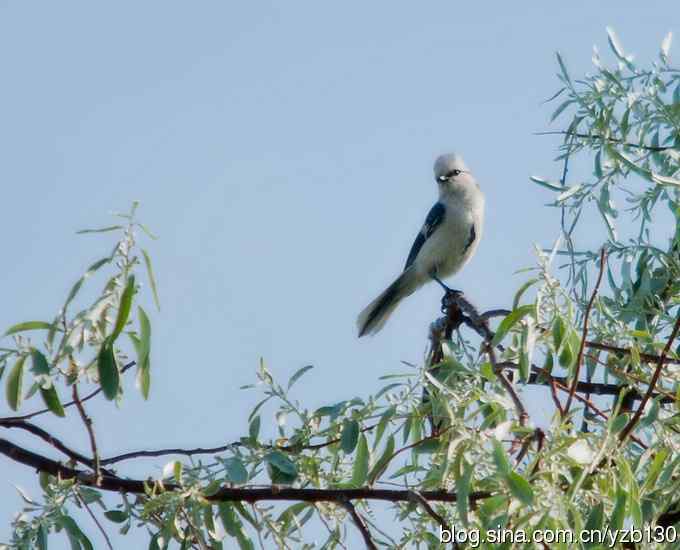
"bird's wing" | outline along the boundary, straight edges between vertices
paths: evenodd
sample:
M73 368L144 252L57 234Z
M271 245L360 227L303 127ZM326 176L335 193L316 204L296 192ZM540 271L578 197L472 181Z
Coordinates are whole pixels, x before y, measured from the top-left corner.
M413 263L422 247L427 240L434 232L444 219L445 215L445 206L438 201L431 209L427 216L424 224L421 230L418 234L412 246L406 262L405 269L406 269Z

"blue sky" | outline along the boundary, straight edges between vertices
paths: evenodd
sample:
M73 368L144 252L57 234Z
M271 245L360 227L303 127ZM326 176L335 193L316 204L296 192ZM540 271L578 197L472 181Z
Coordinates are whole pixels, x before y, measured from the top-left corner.
M557 211L542 207L550 193L528 182L529 175L559 176L559 166L552 161L558 139L531 135L546 128L553 107L541 103L558 88L554 51L560 49L574 75L589 70L593 43L606 50L605 25L615 28L627 50L640 59L653 59L664 35L678 26L680 11L670 12L667 2L646 2L644 9L616 2L533 3L522 10L517 3L435 1L426 3L348 1L334 4L307 1L230 3L122 2L107 5L84 2L0 4L0 119L3 275L0 291L0 328L23 320L52 318L76 277L111 247L109 236L75 236L79 228L110 224L112 210L126 210L134 199L141 201L140 216L161 238L147 245L155 261L163 311L152 315L154 333L152 399L145 403L131 390L121 410L106 401L91 406L104 454L170 445L215 445L239 436L257 396L237 389L250 381L262 355L276 377L286 378L304 364L316 366L296 387L297 397L311 407L376 391L380 374L401 371L400 361L421 362L426 346L426 328L438 311L439 291L432 285L407 300L378 337L357 340L355 315L400 271L412 241L437 193L430 168L436 155L453 149L464 155L487 195L487 222L478 255L452 283L481 307L507 307L524 276L512 273L534 263L533 244L549 245L558 234ZM0 540L6 539L10 517L21 505L9 482L37 493L32 471L4 461L0 478ZM87 435L71 413L67 430L48 418L42 425L64 432L69 443L86 452ZM154 474L158 467L151 462L126 470L129 475ZM9 431L3 437L37 446ZM100 543L97 532L88 524L85 530Z

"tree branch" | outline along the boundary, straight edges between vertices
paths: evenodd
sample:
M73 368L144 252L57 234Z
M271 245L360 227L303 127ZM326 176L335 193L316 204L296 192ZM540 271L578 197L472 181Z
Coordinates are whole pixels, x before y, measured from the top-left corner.
M367 549L372 550L377 550L377 548L371 537L370 533L367 527L360 516L357 512L356 509L350 500L344 500L341 504L348 512L352 518L357 527L361 533L365 543Z
M28 420L36 416L44 414L51 411L47 408L44 408L34 412L19 416L8 417L0 418L0 422L7 421ZM101 386L80 400L83 403L91 399L97 395L102 391ZM125 372L137 364L135 361L131 361L122 367L120 371L121 374ZM75 400L70 402L63 404L63 408L65 409L76 404Z
M101 480L101 470L100 459L98 451L91 418L87 414L79 397L77 387L79 382L75 381L72 387L72 392L73 400L75 403L81 418L82 419L88 433L93 457L95 478L98 484Z
M575 369L568 397L562 412L563 419L569 412L574 395L578 382L583 356L587 334L590 313L599 289L603 276L604 268L606 260L606 252L603 247L600 254L600 267L597 280L584 314L582 336L575 365Z
M548 135L564 135L582 139L599 140L648 151L659 152L676 148L672 146L652 146L638 143L626 142L617 138L608 137L597 134L587 134L564 131L545 131L533 133L535 135L541 136Z
M640 418L646 405L653 393L657 382L663 368L666 355L670 349L680 330L680 313L677 318L671 334L667 341L661 354L656 368L654 372L646 393L645 394L633 416L628 423L619 434L619 444L621 444L631 432Z
M233 487L223 487L205 498L212 502L232 502L236 501L252 503L262 501L334 502L341 504L347 500L353 501L362 499L392 502L406 502L412 500L412 490L379 489L367 487L352 489L315 489L272 486L263 488ZM0 438L0 453L17 462L54 476L59 476L63 479L74 479L87 486L95 486L94 476L88 472L67 467L54 460L27 450L5 439ZM144 480L122 478L103 472L101 485L97 488L107 491L137 494L145 494L149 487L161 492L180 490L178 485L171 483L154 483L154 479ZM443 490L432 490L419 492L427 501L456 502L457 498L456 493ZM476 491L469 494L470 504L495 495L488 491Z

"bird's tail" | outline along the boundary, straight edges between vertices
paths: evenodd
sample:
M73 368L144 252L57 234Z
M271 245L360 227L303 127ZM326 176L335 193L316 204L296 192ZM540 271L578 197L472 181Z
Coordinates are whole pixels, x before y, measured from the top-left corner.
M415 291L418 287L418 279L413 268L409 268L402 273L393 283L364 309L359 315L357 321L358 335L361 337L368 334L372 335L380 331L401 300Z

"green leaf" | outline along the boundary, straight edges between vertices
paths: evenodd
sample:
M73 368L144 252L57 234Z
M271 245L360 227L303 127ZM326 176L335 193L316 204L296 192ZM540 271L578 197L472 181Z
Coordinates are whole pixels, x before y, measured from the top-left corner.
M249 425L249 436L255 443L259 435L261 420L259 415L256 415L251 421Z
M622 529L625 516L627 493L622 487L618 487L617 490L615 503L610 522L609 523L612 530Z
M20 332L24 331L33 330L49 330L53 328L53 324L42 321L29 321L27 322L19 323L12 326L5 331L4 336L6 336Z
M143 398L148 400L150 388L150 349L151 327L149 319L143 308L139 305L138 310L138 315L140 323L140 330L139 347L137 350L139 368L138 366L137 377Z
M31 372L36 375L50 375L50 368L47 360L45 356L36 348L32 348L31 351L32 365Z
M550 122L552 122L570 105L575 101L570 99L566 101L559 105L557 109L554 111L550 118Z
M48 546L48 534L47 529L44 524L41 523L38 529L37 535L37 539L36 541L38 550L47 550Z
M500 441L493 439L493 459L497 469L501 474L506 475L510 473L512 469L507 457L507 455Z
M558 351L566 334L567 330L566 324L564 318L558 314L555 318L553 324L552 330L553 340L555 351Z
M394 456L395 444L395 440L394 435L391 435L388 440L382 455L371 470L368 479L368 484L372 486L375 482L383 473L387 468L391 460Z
M245 484L248 480L248 473L242 461L237 457L230 457L224 460L224 464L227 476L232 483L239 485Z
M537 278L532 278L524 283L519 289L516 293L513 302L513 310L517 309L522 296L530 287L540 280Z
M536 176L530 176L530 180L552 191L562 191L565 189L560 184L552 182Z
M286 474L291 475L297 475L297 467L286 455L279 451L274 451L267 454L264 458L264 460L280 471Z
M90 266L82 277L75 283L70 292L64 304L63 309L65 310L70 303L75 297L85 281L95 272L104 265L110 262L112 258L108 257L99 260L94 263Z
M296 381L308 371L312 369L314 365L307 365L297 370L291 377L288 383L287 389L290 390L290 389Z
M160 304L155 277L154 275L150 258L146 250L142 249L141 251L143 256L153 296L156 307L160 312Z
M643 486L641 490L643 494L653 489L656 483L662 468L669 453L669 448L662 447L656 454L650 466Z
M507 316L503 320L500 324L495 334L491 345L494 347L498 345L517 322L527 315L535 312L535 305L533 304L521 306L515 309Z
M22 385L26 355L21 355L8 375L6 383L6 396L8 404L12 410L17 411L21 403L22 397Z
M112 400L117 397L120 379L118 366L116 360L112 342L108 337L102 345L97 360L99 379L102 390L107 399Z
M219 514L225 530L229 536L236 538L240 548L243 550L253 550L254 548L252 543L248 538L244 530L243 525L235 511L233 506L229 503L220 503L218 506Z
M126 522L128 518L128 514L126 512L119 510L110 510L105 512L104 511L104 516L111 521L117 523L122 523Z
M341 435L341 448L345 454L350 455L354 450L357 444L359 435L359 425L357 421L353 420L345 420L343 423L343 427Z
M592 508L588 516L584 529L590 532L599 531L602 529L604 517L604 509L603 504L604 503L600 502Z
M355 487L360 487L364 485L368 476L369 460L369 453L368 444L365 436L362 432L359 437L356 454L354 462L351 481L351 485Z
M65 417L65 412L63 407L59 399L58 395L54 386L53 385L46 389L40 386L41 396L47 408L53 413L57 416L61 417Z
M570 84L571 82L566 66L559 52L556 52L556 57L558 61L562 75L565 81Z
M463 471L460 479L456 479L456 489L457 493L456 504L459 515L464 526L467 527L469 523L468 514L470 488L472 476L474 469L474 465L464 460L464 457L462 460Z
M131 308L133 298L135 291L135 280L134 275L129 275L126 286L122 293L117 316L113 331L109 336L111 343L115 341L123 330L127 322Z
M102 233L114 231L116 230L123 229L123 226L117 225L113 225L115 226L110 226L102 228L96 229L85 229L77 231L76 230L76 234L98 233Z
M617 36L612 28L606 26L606 30L608 37L608 42L612 50L617 57L622 60L625 60L625 55L623 49Z
M514 497L515 497L529 507L533 503L534 495L533 491L529 482L516 472L511 471L506 474L506 480L509 488Z

